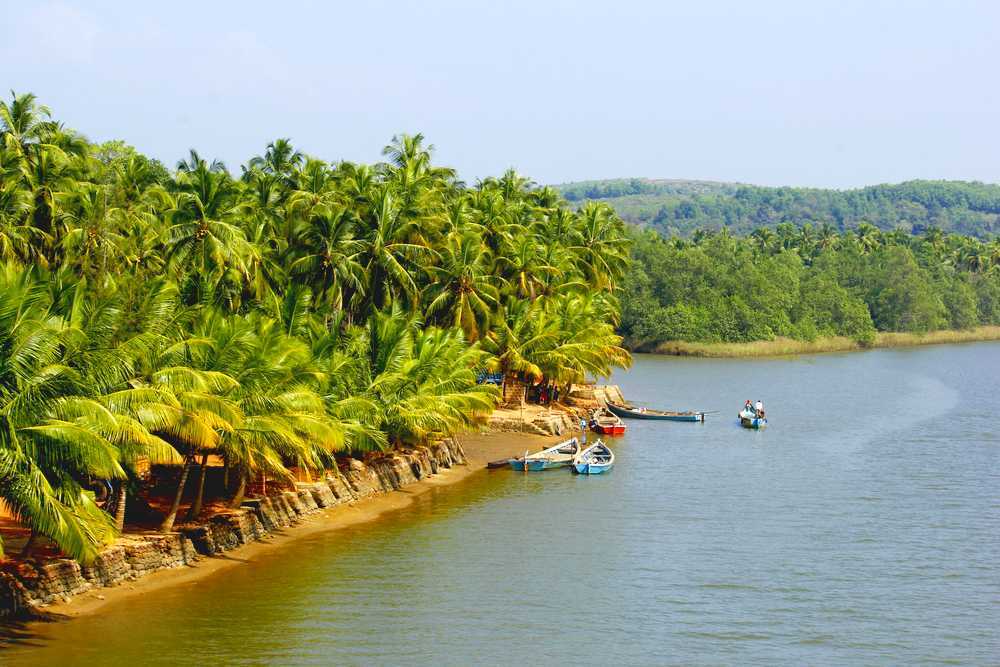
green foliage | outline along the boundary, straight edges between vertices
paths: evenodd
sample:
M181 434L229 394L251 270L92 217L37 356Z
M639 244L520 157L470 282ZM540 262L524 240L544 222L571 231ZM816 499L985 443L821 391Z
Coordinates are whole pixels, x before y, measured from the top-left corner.
M996 323L1000 309L1000 243L941 233L936 227L921 237L897 232L884 235L870 225L863 225L855 232L829 235L817 234L810 224L800 229L780 224L776 230L760 229L743 239L701 231L694 241L664 239L652 231L636 232L632 267L625 280L621 328L631 346L641 348L672 340L695 342L746 342L785 337L808 341L821 337L844 336L865 344L873 342L876 331L923 333L949 328L964 329Z
M733 233L748 234L761 227L773 229L785 222L800 227L808 223L817 228L828 226L830 233L854 230L866 222L883 231L898 229L917 234L933 228L986 239L1000 234L1000 185L971 182L937 181L912 181L894 185L880 185L845 191L808 188L772 187L693 181L661 181L645 179L622 179L565 184L557 187L569 201L582 203L588 200L600 200L611 205L625 221L657 229L665 235L689 237L698 229L720 230L727 226Z
M96 481L130 479L139 460L183 463L181 481L162 529L172 529L188 472L198 458L219 454L244 487L255 474L290 479L289 467L319 470L334 465L334 454L425 443L482 423L500 399L495 387L476 384L479 371L500 368L510 381L575 382L630 362L614 329L619 320L616 292L628 265L629 242L621 219L605 204L589 204L574 213L552 188L538 188L512 170L469 188L450 169L434 166L422 135L394 137L379 165L328 164L298 152L287 139L277 139L242 167L240 178L192 150L173 173L119 140L95 146L51 120L50 111L25 94L0 104L0 497L23 522L76 558L89 561L116 531L87 488ZM200 490L188 516L200 511Z

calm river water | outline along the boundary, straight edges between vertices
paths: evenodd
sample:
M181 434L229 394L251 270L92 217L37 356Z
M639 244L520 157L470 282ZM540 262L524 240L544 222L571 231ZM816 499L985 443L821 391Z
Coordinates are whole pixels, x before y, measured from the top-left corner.
M976 664L1000 664L1000 343L760 360L700 360L639 356L633 368L614 377L631 399L669 408L721 410L704 424L629 422L629 434L614 441L618 464L610 475L583 479L561 470L527 476L499 470L419 496L414 505L370 524L311 538L204 581L116 605L91 618L34 627L0 654L0 663L13 665L428 664L438 665L629 664ZM771 424L764 433L741 430L735 414L746 398L765 400Z

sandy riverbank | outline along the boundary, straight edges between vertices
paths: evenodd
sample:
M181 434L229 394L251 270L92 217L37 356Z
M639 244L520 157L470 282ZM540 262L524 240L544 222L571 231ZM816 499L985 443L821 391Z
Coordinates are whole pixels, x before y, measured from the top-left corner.
M273 550L291 545L295 541L321 532L332 531L374 520L384 513L405 508L417 496L434 488L459 483L476 474L485 474L485 466L488 461L520 455L527 450L533 451L558 441L560 437L515 433L491 433L487 434L467 434L459 438L469 464L441 471L433 476L393 492L323 510L307 516L298 524L281 530L263 540L250 543L216 557L203 557L190 566L154 572L138 580L123 582L120 586L97 588L79 595L67 602L44 607L40 610L54 620L77 617L94 613L106 606L128 597L154 595L163 588L191 583L226 569L242 564Z

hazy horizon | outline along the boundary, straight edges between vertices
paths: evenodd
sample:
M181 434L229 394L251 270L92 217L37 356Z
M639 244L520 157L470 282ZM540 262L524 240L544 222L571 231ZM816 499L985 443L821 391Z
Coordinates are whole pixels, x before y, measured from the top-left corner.
M436 162L454 166L469 183L512 167L537 182L550 184L629 177L843 188L920 179L1000 181L999 93L993 84L1000 43L992 33L1000 21L1000 6L985 2L932 3L798 2L666 4L654 2L593 3L516 1L500 6L462 2L400 3L377 2L344 6L291 2L280 5L177 2L164 12L153 6L106 2L42 2L31 5L0 0L11 31L0 52L10 66L0 81L4 91L33 92L63 122L96 141L121 139L172 167L190 148L225 161L233 171L277 137L289 137L298 149L326 160L375 161L394 134L422 132L436 148Z

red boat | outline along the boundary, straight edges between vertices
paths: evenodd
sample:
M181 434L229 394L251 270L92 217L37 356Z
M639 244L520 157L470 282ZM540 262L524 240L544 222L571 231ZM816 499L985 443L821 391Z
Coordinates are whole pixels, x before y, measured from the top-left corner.
M591 429L599 433L606 435L623 435L626 429L626 425L624 421L617 416L606 411L595 414L591 421Z

